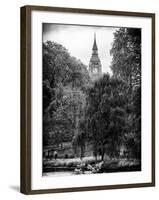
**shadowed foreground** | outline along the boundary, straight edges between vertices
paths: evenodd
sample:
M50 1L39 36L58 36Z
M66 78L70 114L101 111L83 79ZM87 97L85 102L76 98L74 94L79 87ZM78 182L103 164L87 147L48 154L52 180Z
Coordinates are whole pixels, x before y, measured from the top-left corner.
M93 157L86 157L81 160L80 158L66 159L46 160L44 161L43 170L44 174L42 175L46 175L46 173L53 172L56 176L56 174L60 174L60 172L64 172L64 176L66 174L70 175L71 174L84 174L101 173L120 172L135 171L139 171L141 170L141 166L140 161L131 159L123 159L117 160L119 159L113 159L101 162L100 159L95 160Z

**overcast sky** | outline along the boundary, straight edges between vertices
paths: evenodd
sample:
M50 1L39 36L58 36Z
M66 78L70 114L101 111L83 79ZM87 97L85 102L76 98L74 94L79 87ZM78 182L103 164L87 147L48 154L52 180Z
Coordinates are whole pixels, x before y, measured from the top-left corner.
M110 67L109 67L111 62L112 56L111 58L110 53L111 45L113 41L113 34L117 29L118 28L106 27L96 27L88 26L66 25L61 25L49 23L45 24L43 24L43 42L45 42L49 40L56 42L64 46L68 50L70 54L78 59L80 59L84 64L88 66L89 65L89 61L92 53L92 49L94 38L94 31L96 34L96 38L98 49L98 51L102 66L102 71L105 72L109 72L111 73Z

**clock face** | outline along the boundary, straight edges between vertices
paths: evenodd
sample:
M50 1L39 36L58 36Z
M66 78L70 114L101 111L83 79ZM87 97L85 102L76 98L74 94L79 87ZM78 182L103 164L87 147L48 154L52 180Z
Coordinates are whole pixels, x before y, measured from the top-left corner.
M94 68L93 71L93 73L98 73L98 72L97 68Z

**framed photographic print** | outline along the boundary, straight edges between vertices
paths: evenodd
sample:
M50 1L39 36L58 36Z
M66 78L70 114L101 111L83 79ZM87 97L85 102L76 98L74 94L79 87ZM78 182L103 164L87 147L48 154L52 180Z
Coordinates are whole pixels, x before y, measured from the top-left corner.
M96 190L137 187L155 186L155 14L115 11L81 9L34 6L26 6L21 8L21 192L25 194L31 194Z

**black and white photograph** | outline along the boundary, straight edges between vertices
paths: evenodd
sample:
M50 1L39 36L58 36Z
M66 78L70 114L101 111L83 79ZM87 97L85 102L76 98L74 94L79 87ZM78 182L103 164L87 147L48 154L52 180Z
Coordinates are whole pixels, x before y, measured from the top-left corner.
M141 171L141 104L141 28L116 27L94 26L46 23L43 23L42 28L43 43L42 48L43 61L42 62L42 74L43 84L42 82L43 118L43 176L64 176L103 173Z

